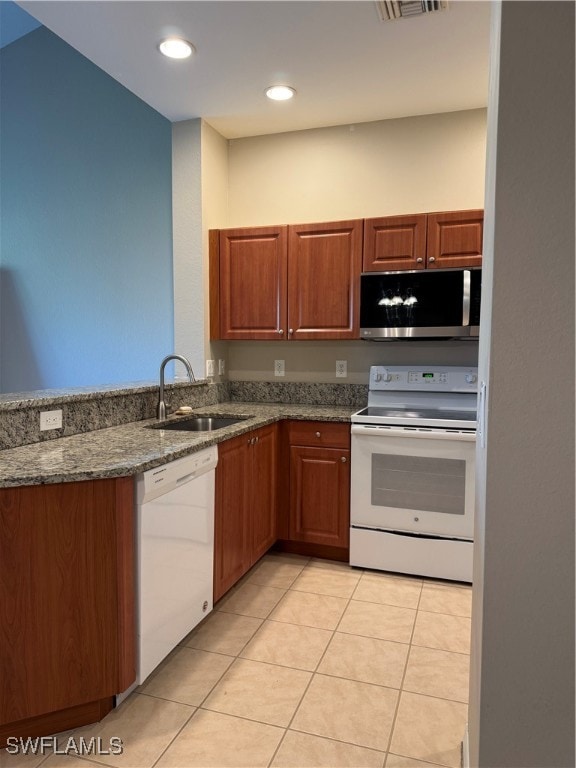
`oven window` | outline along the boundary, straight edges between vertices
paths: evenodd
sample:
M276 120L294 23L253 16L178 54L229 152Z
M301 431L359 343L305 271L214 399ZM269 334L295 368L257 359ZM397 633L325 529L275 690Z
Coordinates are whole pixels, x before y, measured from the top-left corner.
M465 482L466 460L374 453L372 457L371 490L371 506L377 506L460 515L465 515Z

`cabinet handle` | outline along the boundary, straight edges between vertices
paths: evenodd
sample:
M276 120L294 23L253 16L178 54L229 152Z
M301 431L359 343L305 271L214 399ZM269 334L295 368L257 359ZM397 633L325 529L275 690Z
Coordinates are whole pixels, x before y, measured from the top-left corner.
M284 332L283 329L280 329L277 331L278 335L283 335Z
M347 461L347 457L343 456L341 458L341 462L344 463L348 462Z
M259 436L257 436L254 438L254 442L257 443L259 442Z
M291 327L288 332L290 336L291 335L292 335L294 331L293 330Z
M433 257L431 257L427 260L431 263L435 262L436 258L432 256Z
M321 434L318 430L315 434L316 437L319 438L321 437Z
M417 263L423 263L423 258L421 257L419 257L416 259Z

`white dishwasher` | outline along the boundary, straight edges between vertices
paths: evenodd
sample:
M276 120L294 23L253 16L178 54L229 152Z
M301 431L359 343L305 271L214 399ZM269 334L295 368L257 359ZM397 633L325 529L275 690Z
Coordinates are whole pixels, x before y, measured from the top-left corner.
M142 684L153 670L168 654L213 608L214 494L215 486L215 469L218 458L216 445L206 449L138 475L136 485L137 527L137 574L138 596L137 626L138 646L138 683Z

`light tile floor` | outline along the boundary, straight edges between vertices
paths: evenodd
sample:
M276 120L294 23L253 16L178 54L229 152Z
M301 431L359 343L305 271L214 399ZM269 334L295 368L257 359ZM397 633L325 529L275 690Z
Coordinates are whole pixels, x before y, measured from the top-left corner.
M365 768L458 768L467 716L471 591L468 586L355 569L343 564L283 554L268 554L217 605L211 615L193 631L140 688L99 724L63 735L62 739L99 737L104 748L113 735L124 741L123 755L91 755L89 759L54 754L35 758L0 754L1 768L89 768L90 764L135 768L260 768Z

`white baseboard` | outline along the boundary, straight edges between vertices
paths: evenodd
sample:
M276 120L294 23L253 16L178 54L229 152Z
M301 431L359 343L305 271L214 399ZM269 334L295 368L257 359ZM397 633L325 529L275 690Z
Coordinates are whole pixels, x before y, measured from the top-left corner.
M462 768L470 768L469 742L468 724L467 726L464 735L462 746Z
M137 678L132 685L123 692L116 695L115 698L115 706L117 707L139 686L139 682Z

